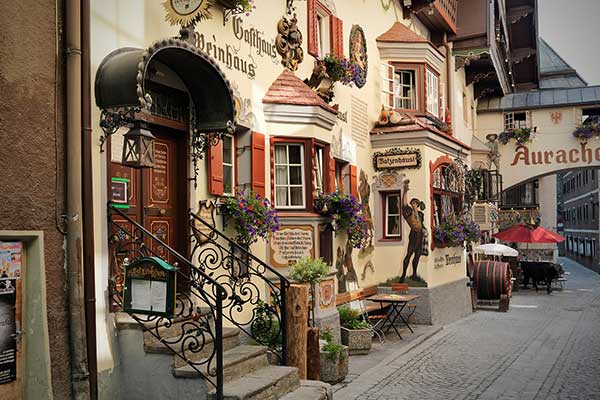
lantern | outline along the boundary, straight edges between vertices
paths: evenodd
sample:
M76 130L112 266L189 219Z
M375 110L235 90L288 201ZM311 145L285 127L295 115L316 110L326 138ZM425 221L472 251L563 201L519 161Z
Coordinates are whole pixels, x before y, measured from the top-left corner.
M155 155L154 136L141 121L135 121L133 127L124 136L124 140L122 158L122 165L129 166L135 168L153 168L155 165Z

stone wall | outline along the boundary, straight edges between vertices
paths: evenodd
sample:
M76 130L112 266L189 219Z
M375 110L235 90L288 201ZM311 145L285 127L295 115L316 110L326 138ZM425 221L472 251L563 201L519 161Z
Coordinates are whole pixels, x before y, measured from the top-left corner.
M64 30L62 17L64 4L60 1L41 0L34 2L0 2L0 35L3 44L0 49L0 91L3 95L0 104L0 201L0 223L2 230L43 231L47 302L47 308L53 394L55 399L67 399L71 397L68 319L68 307L63 249L63 235L57 230L64 208L64 123L63 119L64 103L64 68L62 56L57 59L56 54L64 54L62 37L57 38L57 33Z

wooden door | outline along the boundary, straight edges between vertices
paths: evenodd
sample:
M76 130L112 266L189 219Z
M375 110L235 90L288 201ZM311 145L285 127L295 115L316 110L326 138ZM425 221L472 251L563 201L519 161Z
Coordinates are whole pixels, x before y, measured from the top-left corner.
M155 236L182 255L187 255L188 247L186 219L189 198L188 181L187 133L157 125L151 125L149 129L155 137L155 168L137 169L123 166L117 162L109 162L109 199L115 201L119 194L115 184L126 184L127 200L120 210L133 220L141 224ZM124 281L120 267L126 257L131 261L138 257L135 247L127 246L117 249L114 243L111 249L114 254L112 272L119 292ZM153 252L170 263L174 263L176 259L158 242L149 238L144 242ZM113 214L113 221L130 232L136 232L124 218ZM118 235L119 228L114 225L110 227L111 236ZM114 154L111 161L119 161L118 154Z

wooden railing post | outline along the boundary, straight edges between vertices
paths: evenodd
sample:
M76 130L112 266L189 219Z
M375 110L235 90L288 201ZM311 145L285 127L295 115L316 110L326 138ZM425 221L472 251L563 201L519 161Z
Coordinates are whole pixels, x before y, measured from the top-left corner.
M286 329L287 351L287 365L298 368L299 379L306 379L307 373L307 342L308 320L308 310L309 288L308 284L291 284L287 291L286 311L287 323Z

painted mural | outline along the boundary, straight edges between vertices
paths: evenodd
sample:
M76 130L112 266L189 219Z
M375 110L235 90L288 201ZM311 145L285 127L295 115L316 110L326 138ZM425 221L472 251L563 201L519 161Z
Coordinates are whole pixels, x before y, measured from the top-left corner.
M359 67L359 74L354 80L354 82L358 88L362 88L366 83L368 65L367 48L365 35L363 29L358 25L353 25L350 34L350 62Z
M352 259L352 255L353 247L350 241L346 241L345 250L338 246L337 250L336 265L336 275L338 282L338 293L344 293L351 290L353 288L357 287L358 283L358 278Z
M402 199L402 214L410 228L409 238L407 252L403 260L403 270L399 281L404 282L406 278L408 267L412 260L412 273L410 279L416 281L422 281L418 274L418 268L420 257L428 255L428 232L424 225L424 215L425 203L417 198L412 198L409 203L408 199L409 185L410 181L408 179L404 181L404 187Z
M362 248L359 253L359 256L364 256L374 250L373 240L374 234L374 225L371 210L369 203L370 193L371 190L368 181L368 175L361 168L359 176L359 184L358 189L359 199L362 206L362 212L367 222L368 226L368 231L367 235L366 246Z

